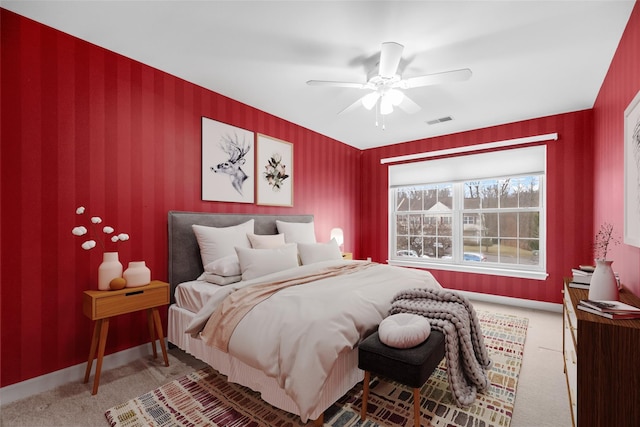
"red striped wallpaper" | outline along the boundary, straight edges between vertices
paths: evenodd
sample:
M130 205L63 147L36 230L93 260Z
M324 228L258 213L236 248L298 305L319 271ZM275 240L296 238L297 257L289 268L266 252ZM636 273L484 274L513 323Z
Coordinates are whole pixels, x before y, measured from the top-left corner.
M167 279L166 217L168 209L239 213L314 213L318 238L325 241L332 226L345 229L345 250L354 252L357 258L387 259L387 174L380 158L555 132L561 139L548 144L548 280L538 281L435 271L436 277L447 287L542 301L561 302L561 280L575 264L589 262L594 229L603 218L622 225L621 148L611 142L622 138L621 113L639 88L640 12L637 4L594 109L394 145L362 152L273 116L1 9L1 121L0 181L1 201L0 218L1 346L1 387L86 361L91 323L81 315L81 291L96 287L96 272L101 256L98 251L84 252L70 232L76 224L75 208L81 203L132 237L118 248L123 261L145 259L156 279ZM294 208L202 201L200 197L200 125L201 115L293 143L295 167ZM147 338L144 315L136 313L113 320L106 352L111 353L143 343ZM638 249L622 245L614 251L616 268L638 286Z
M86 361L90 342L91 322L81 314L81 291L97 287L97 267L101 260L101 250L84 251L70 230L79 223L74 211L79 204L132 237L118 247L122 262L145 260L157 280L167 278L167 211L178 210L241 213L314 213L318 240L328 241L330 229L339 225L345 231L345 250L354 251L357 231L356 210L359 200L357 192L360 151L258 110L1 9L2 112L1 149L1 211L2 355L1 386L8 385ZM294 143L294 207L288 208L201 201L201 120L202 116ZM107 354L144 343L148 333L143 312L115 318L110 329Z
M595 235L601 224L607 222L612 223L619 235L623 237L624 223L624 127L623 121L624 111L640 89L640 3L636 2L635 6L601 89L594 105L594 125L595 155L594 176L595 180L594 197L594 224L591 234ZM613 247L610 258L614 260L613 267L620 275L621 281L630 288L636 295L640 295L640 248L628 245L621 244Z
M433 274L445 287L476 292L558 303L561 299L562 278L570 273L571 267L589 261L590 244L587 237L591 234L593 197L590 190L593 185L593 141L592 110L578 112L548 117L400 144L364 151L362 162L362 181L369 183L362 191L361 218L363 231L360 235L360 246L365 252L360 256L370 256L377 261L387 260L388 246L387 217L388 213L387 166L380 164L380 159L403 155L557 132L559 140L547 142L547 209L548 213L547 236L548 253L547 262L548 279L543 281L433 270Z

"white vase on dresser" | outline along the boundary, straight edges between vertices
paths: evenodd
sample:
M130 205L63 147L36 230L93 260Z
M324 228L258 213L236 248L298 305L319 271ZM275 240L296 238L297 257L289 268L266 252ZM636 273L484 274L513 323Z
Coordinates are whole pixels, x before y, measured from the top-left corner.
M618 285L612 266L613 261L601 259L595 259L596 266L590 281L589 290L589 300L602 300L617 301L619 298L619 294Z

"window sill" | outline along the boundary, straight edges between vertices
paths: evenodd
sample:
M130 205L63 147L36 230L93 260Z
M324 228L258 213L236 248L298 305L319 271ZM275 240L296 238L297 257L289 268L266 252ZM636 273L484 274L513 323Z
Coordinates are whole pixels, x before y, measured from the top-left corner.
M402 260L386 260L389 265L417 268L433 270L442 270L469 273L511 277L538 280L546 280L548 276L548 272L540 271L510 269L503 269L493 268L489 266L478 266L443 263L439 263L429 262L430 263Z

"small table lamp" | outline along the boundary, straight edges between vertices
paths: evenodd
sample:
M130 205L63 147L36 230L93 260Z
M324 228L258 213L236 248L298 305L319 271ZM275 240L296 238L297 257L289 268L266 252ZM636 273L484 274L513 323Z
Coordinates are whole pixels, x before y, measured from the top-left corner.
M330 241L332 238L336 240L341 250L344 248L342 248L344 241L344 234L342 229L340 228L332 228L330 234Z

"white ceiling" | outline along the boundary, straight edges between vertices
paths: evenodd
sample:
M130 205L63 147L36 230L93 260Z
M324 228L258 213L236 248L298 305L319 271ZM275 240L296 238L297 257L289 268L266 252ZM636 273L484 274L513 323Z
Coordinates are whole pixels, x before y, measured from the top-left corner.
M369 148L572 111L592 107L634 5L634 0L580 1L140 1L1 1L2 7L154 67L241 102L360 149ZM401 67L403 78L469 67L474 73L469 81L410 89L406 93L423 108L411 116L398 109L385 118L386 130L375 126L375 112L360 108L349 113L337 114L367 92L358 89L307 86L307 79L366 82L366 73L375 65L382 41L395 41L405 46ZM445 116L453 117L452 121L429 126L425 122Z

